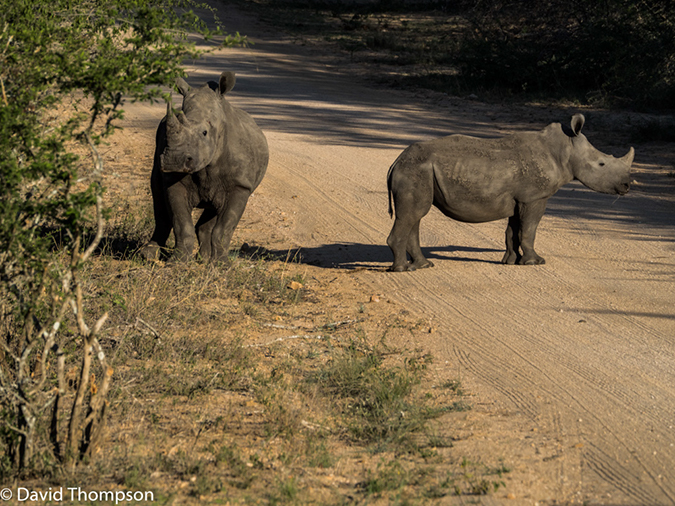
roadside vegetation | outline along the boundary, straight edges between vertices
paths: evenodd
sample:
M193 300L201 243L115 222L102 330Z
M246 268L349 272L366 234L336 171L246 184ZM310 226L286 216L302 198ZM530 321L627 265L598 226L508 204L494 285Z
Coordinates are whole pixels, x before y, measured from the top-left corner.
M85 490L152 491L156 501L183 504L341 504L347 501L393 503L426 502L448 496L479 496L503 489L508 468L499 460L473 461L454 452L453 420L471 410L470 399L450 373L432 372L433 358L420 349L390 344L407 341L413 333L428 332L428 325L392 304L361 302L341 298L340 290L332 291L324 270L299 263L292 252L273 252L243 244L236 246L227 264L146 262L136 254L149 233L150 209L118 205L119 212L108 216L100 245L79 272L85 320L103 313L109 315L97 338L114 374L106 399L105 437L99 439L96 451L84 458L71 473L56 463L23 471L21 486L43 489L74 480ZM75 395L80 379L77 367L66 368L64 397ZM101 382L95 373L90 380L92 396ZM5 480L13 475L5 468Z
M584 2L556 0L522 2L513 0L495 2L472 0L452 2L439 0L342 2L326 0L302 0L283 2L268 0L241 0L306 43L330 43L349 53L353 61L368 63L381 81L391 85L424 88L459 96L476 95L488 100L523 99L561 100L604 107L630 107L653 110L675 107L675 6L667 1L619 0Z

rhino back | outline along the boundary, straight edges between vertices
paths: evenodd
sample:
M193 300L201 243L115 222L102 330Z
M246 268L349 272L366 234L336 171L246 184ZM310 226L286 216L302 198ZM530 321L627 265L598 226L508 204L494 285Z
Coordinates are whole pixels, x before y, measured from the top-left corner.
M522 201L550 196L571 178L566 177L561 167L559 158L552 149L547 136L541 132L520 133L497 139L486 139L457 135L443 138L425 143L429 158L437 169L443 182L484 200L505 194Z
M219 161L222 169L227 173L226 177L238 185L253 190L259 185L266 171L269 157L268 144L262 131L248 113L232 106L223 98L223 106L226 135L226 141Z

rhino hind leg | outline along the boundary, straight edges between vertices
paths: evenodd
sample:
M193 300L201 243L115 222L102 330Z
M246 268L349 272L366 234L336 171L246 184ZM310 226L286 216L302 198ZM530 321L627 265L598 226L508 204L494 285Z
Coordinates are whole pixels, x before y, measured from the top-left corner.
M155 228L150 241L140 251L141 255L147 260L158 260L162 254L162 250L166 247L166 243L172 230L171 220L168 214L158 219L156 214L155 221Z
M517 263L521 256L520 253L520 218L516 209L516 212L509 218L505 234L506 251L501 261L504 264L513 265Z
M395 272L409 271L434 265L426 259L421 250L419 240L419 227L422 217L427 214L431 206L421 205L415 201L413 194L406 198L395 199L396 215L395 222L387 239L387 243L394 255L394 261L389 270ZM412 257L412 263L408 262L407 253Z
M248 199L251 194L251 190L243 187L235 187L228 196L228 201L227 205L223 211L219 212L216 220L211 232L211 247L210 260L215 261L225 261L227 258L229 247L233 233L241 218L247 205Z
M217 211L212 208L206 208L202 213L195 227L199 243L199 257L203 260L207 260L211 258L212 254L212 233L217 221Z
M408 270L407 249L407 245L410 233L413 225L408 223L397 215L391 231L387 239L387 243L391 250L394 256L393 264L390 266L389 270L393 272L403 272Z
M408 237L408 243L406 247L406 251L410 255L412 262L407 266L407 270L415 270L425 268L433 267L433 263L425 258L421 250L419 236L420 221L418 221L413 227Z

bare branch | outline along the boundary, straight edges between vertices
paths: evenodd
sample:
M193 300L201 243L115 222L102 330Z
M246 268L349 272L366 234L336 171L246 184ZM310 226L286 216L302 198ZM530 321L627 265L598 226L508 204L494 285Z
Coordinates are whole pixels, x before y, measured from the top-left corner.
M87 341L91 331L84 320L83 302L83 298L81 286L78 281L75 288L76 292L76 318L78 326L80 333L85 339Z
M244 347L265 347L270 345L288 340L301 339L307 340L314 339L321 340L326 339L326 336L320 335L290 335L292 336L281 337L265 343L255 344L251 344ZM333 339L337 339L334 336Z
M58 389L54 399L54 406L50 426L50 438L54 451L55 456L59 459L62 459L61 445L59 439L59 428L58 417L62 396L65 392L65 355L63 349L59 346L56 351L57 361L57 367Z
M14 432L26 438L28 437L28 434L24 431L8 423L5 426Z
M4 105L7 106L9 105L4 84L4 78L0 75L0 86L2 93L2 100ZM13 35L10 35L4 48L2 53L3 57L6 53L13 39ZM7 32L8 27L7 22L3 28L3 34Z
M105 312L103 316L101 316L94 326L92 333L93 336L97 336L108 317L108 312Z
M58 315L53 324L50 332L44 331L45 337L45 344L43 348L40 364L38 371L40 379L36 386L28 393L28 397L33 395L42 389L46 380L46 366L49 353L54 344L56 335L61 325L69 302L67 297L61 305Z
M106 367L102 383L100 388L90 403L90 412L84 422L86 440L84 450L85 454L91 454L92 449L97 445L101 435L107 402L106 398L110 387L112 377L114 370L110 367Z
M92 346L88 338L84 338L82 365L79 378L78 387L71 411L71 415L68 430L68 435L66 443L66 462L72 471L75 465L78 445L80 439L79 435L81 426L80 422L82 409L86 392L89 385Z
M8 106L8 102L7 98L4 83L4 81L1 76L0 79L0 87L2 92L2 96L3 102L5 106Z
M88 260L91 255L99 245L101 240L103 236L104 231L105 221L103 217L103 210L102 199L100 195L97 195L96 200L97 232L93 240L89 246L81 256L80 261L84 262ZM98 162L101 164L101 171L102 169L102 162Z

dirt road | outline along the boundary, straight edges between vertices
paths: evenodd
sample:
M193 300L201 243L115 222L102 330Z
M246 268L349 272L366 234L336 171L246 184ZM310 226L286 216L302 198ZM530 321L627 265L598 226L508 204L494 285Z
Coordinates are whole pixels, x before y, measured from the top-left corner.
M274 220L276 232L265 246L302 246L304 261L330 269L351 270L369 293L382 293L427 321L432 332L410 337L436 357L435 367L455 369L465 388L474 393L475 418L457 447L470 453L472 446L504 458L512 468L510 490L525 503L674 504L675 495L675 181L668 174L667 147L636 147L636 183L630 194L620 198L594 193L577 184L566 186L551 200L537 237L538 252L548 260L545 266L501 266L505 221L472 226L451 221L434 210L422 221L421 242L436 267L419 272L395 274L383 271L393 260L385 241L392 224L388 215L385 176L395 157L411 142L457 132L487 136L527 129L538 129L553 121L569 121L572 110L497 106L441 96L431 97L369 87L338 60L304 48L228 6L221 13L228 30L246 33L256 44L249 49L225 50L187 67L193 84L216 78L223 69L235 70L239 79L230 99L253 115L268 136L271 158L268 174L249 204L244 220ZM619 156L628 150L625 132L607 129L623 117L587 111L586 135L599 149ZM151 140L164 108L126 107L133 134Z

